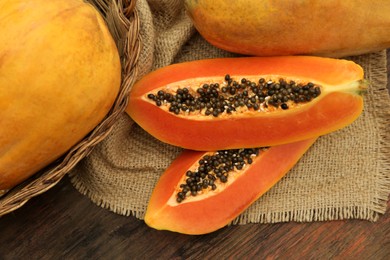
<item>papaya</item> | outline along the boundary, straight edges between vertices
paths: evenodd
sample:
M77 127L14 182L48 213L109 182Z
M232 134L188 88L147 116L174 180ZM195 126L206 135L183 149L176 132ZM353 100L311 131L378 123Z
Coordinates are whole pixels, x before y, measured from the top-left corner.
M300 1L280 0L276 1L270 0L239 0L235 1L225 0L184 0L187 12L195 27L205 40L217 47L235 53L258 56L307 55L334 57L338 58L352 55L356 55L385 49L390 47L390 0L375 0L371 1L349 0L342 1L334 0L322 0Z
M136 82L131 91L126 112L147 132L162 142L188 149L206 151L213 151L227 149L273 146L316 137L341 129L356 120L363 110L363 93L367 86L362 68L354 62L340 59L309 56L279 56L277 57L251 57L206 59L169 65L152 72Z
M293 167L314 142L316 138L277 146L269 147L243 149L221 150L214 152L208 152L185 150L178 156L160 177L151 195L144 218L145 223L152 228L160 230L167 230L186 234L197 235L213 232L227 225L238 216L255 201L272 187Z
M0 190L8 190L44 168L57 159L81 140L102 121L112 107L120 88L121 78L121 65L118 51L114 41L102 17L93 6L81 0L1 0L0 5L0 150Z

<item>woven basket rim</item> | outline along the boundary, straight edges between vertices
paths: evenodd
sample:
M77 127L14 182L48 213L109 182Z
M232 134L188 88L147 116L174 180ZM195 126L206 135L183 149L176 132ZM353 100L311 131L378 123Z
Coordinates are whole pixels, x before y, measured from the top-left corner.
M13 211L21 207L32 198L41 194L53 187L71 170L76 166L78 162L90 154L94 147L99 143L104 140L111 131L114 124L123 113L126 108L128 100L129 92L137 77L138 73L138 61L141 49L140 36L139 38L140 22L136 7L136 0L88 0L101 14L108 26L112 35L118 31L116 26L122 27L122 31L125 30L125 34L116 41L122 64L122 81L119 92L113 105L104 119L82 140L71 148L66 154L27 180L13 188L4 194L0 194L0 217ZM118 15L119 19L112 21L112 12Z

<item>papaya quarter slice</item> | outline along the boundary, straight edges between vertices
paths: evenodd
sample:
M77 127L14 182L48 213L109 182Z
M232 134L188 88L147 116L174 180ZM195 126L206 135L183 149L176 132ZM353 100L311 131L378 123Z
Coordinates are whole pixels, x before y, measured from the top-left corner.
M267 148L221 150L214 152L205 152L189 150L184 150L172 163L161 176L150 198L144 219L146 224L154 229L165 230L194 235L209 233L217 230L227 225L274 185L291 169L314 142L316 138Z
M212 151L245 147L256 147L271 146L293 142L323 135L340 129L352 123L363 111L363 98L361 94L366 87L366 82L363 78L363 70L358 64L347 60L308 56L287 56L285 57L251 57L207 59L170 65L152 72L141 79L133 86L126 111L136 123L156 138L169 144L193 150Z

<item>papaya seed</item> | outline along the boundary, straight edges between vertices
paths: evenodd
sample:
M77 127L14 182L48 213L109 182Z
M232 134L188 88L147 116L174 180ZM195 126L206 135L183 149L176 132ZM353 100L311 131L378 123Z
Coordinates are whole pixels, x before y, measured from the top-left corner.
M260 150L263 150L267 148L249 148L247 149L221 150L210 155L206 155L198 160L198 167L194 170L188 170L185 174L185 182L179 185L180 189L177 193L176 200L179 203L183 201L187 196L187 192L191 196L196 196L200 194L205 190L216 190L218 185L221 183L227 183L229 180L229 173L233 171L239 171L243 169L246 164L253 164L253 157L260 155Z
M197 112L207 116L211 115L217 117L222 113L230 114L234 113L238 108L256 111L260 110L269 110L270 106L276 109L280 108L283 110L289 109L291 103L302 103L309 102L321 94L321 88L313 83L309 82L305 84L297 84L292 79L288 82L281 77L278 81L268 80L264 78L259 79L258 84L248 79L244 78L238 81L232 79L230 75L226 74L224 78L226 85L222 85L218 83L203 84L195 90L187 88L179 88L172 94L161 89L155 93L148 93L147 98L153 101L158 106L166 105L169 106L168 111L177 115L181 113L187 114Z

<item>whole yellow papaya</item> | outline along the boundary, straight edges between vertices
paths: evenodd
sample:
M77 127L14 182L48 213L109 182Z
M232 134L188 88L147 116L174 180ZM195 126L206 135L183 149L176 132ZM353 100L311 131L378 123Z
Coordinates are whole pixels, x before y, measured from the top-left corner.
M98 12L90 5L81 0L0 0L0 177L0 190L8 190L57 159L84 137L103 120L112 106L119 91L121 80L121 69L119 53L104 21Z
M338 57L361 54L384 49L390 47L390 0L374 0L370 1L354 0L266 0L185 0L185 6L196 28L207 41L217 47L232 52L249 55L264 56L308 54L321 56Z

